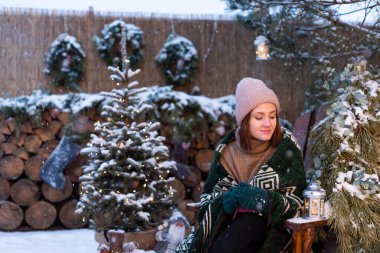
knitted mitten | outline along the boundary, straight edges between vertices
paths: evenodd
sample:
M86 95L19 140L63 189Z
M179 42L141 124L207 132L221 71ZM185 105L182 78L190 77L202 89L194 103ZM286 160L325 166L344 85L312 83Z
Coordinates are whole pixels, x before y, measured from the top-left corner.
M228 214L232 214L235 210L238 207L242 208L256 211L260 213L268 213L271 205L270 196L267 191L261 188L253 186L243 182L241 182L235 187L231 187L228 191L224 193L223 200L223 207L224 211Z
M232 191L228 191L223 194L223 209L226 214L232 215L235 211L238 206L238 204L237 200L233 194L230 192ZM232 187L229 189L231 190L231 188L235 188L236 187Z

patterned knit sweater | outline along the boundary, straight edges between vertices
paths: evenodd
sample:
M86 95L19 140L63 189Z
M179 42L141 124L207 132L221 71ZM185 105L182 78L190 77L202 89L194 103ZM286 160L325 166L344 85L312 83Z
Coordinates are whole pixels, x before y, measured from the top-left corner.
M283 129L283 139L273 156L262 166L259 171L248 183L254 186L267 190L271 199L271 207L270 212L267 218L269 222L267 236L260 253L274 253L285 252L290 248L289 233L286 229L283 221L287 219L299 216L303 204L302 197L302 192L306 187L305 177L301 152L296 140L288 130ZM216 149L204 190L201 196L201 208L198 214L199 227L186 238L182 242L177 248L175 252L186 252L199 253L208 251L218 230L225 220L227 215L223 212L223 195L230 187L238 184L237 180L227 173L219 161L223 147L227 144L235 140L234 131L230 131L223 139Z

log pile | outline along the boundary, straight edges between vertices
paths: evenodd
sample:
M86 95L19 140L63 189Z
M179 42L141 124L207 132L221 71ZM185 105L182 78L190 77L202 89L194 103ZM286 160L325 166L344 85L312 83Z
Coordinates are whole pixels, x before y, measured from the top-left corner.
M227 132L231 130L233 126L232 124L233 120L230 116L222 114L214 124L209 124L208 130L202 134L200 138L194 140L190 143L186 143L176 142L171 140L172 133L166 129L173 129L173 126L163 126L163 128L167 130L161 133L169 140L168 144L171 149L171 153L174 159L177 163L178 170L175 176L176 180L170 184L177 191L174 195L173 201L181 213L186 217L190 224L195 224L195 213L186 210L186 204L200 201L200 196L203 190L204 184L208 174L211 161L212 161L214 150L217 146L219 141Z
M76 203L79 197L78 189L80 171L84 160L81 156L68 166L65 171L66 177L66 183L63 190L56 189L43 182L40 175L42 166L59 142L63 134L63 127L70 123L70 113L50 109L43 112L41 117L42 123L34 126L30 121L19 123L12 117L5 118L0 115L0 230L6 231L15 230L34 230L54 228L79 228L87 225L88 217L74 213Z
M92 131L94 121L99 119L94 110L88 110L83 114L75 117L74 121L69 113L59 111L55 109L47 109L41 114L42 121L40 125L36 126L29 122L18 123L13 117L4 118L0 115L0 230L6 231L15 230L35 230L59 228L80 228L88 225L88 217L74 213L79 197L79 177L83 171L81 167L86 161L85 157L79 155L64 171L66 182L64 189L56 189L43 182L40 173L42 166L59 142L63 134L64 127L70 124L75 128L77 132ZM232 128L232 118L227 115L221 115L216 123L209 123L209 129L198 138L188 143L177 142L171 139L173 126L167 125L161 126L161 134L167 138L167 144L171 150L172 158L178 163L178 171L175 176L176 180L171 183L172 188L176 190L173 202L193 225L195 221L194 213L185 210L186 204L199 201L205 180L207 176L214 149L222 136Z

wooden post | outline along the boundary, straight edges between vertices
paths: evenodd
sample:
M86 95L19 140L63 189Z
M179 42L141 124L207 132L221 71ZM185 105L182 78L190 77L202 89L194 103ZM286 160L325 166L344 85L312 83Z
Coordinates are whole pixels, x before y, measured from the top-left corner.
M110 253L123 253L123 247L124 235L124 231L120 230L116 231L117 230L113 230L108 232L108 236L110 245Z

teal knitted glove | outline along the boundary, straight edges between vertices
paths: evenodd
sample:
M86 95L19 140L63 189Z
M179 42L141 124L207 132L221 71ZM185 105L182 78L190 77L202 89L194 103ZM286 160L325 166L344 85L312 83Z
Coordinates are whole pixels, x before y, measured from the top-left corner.
M267 191L258 187L255 187L241 181L236 187L231 187L228 192L225 193L223 197L223 205L224 211L228 214L232 214L235 210L238 207L242 208L256 211L262 213L268 213L271 205L270 197Z
M225 192L223 196L223 208L225 213L228 214L232 215L235 211L239 204L234 194L232 194L231 190L236 187L232 187L228 190L230 191Z

